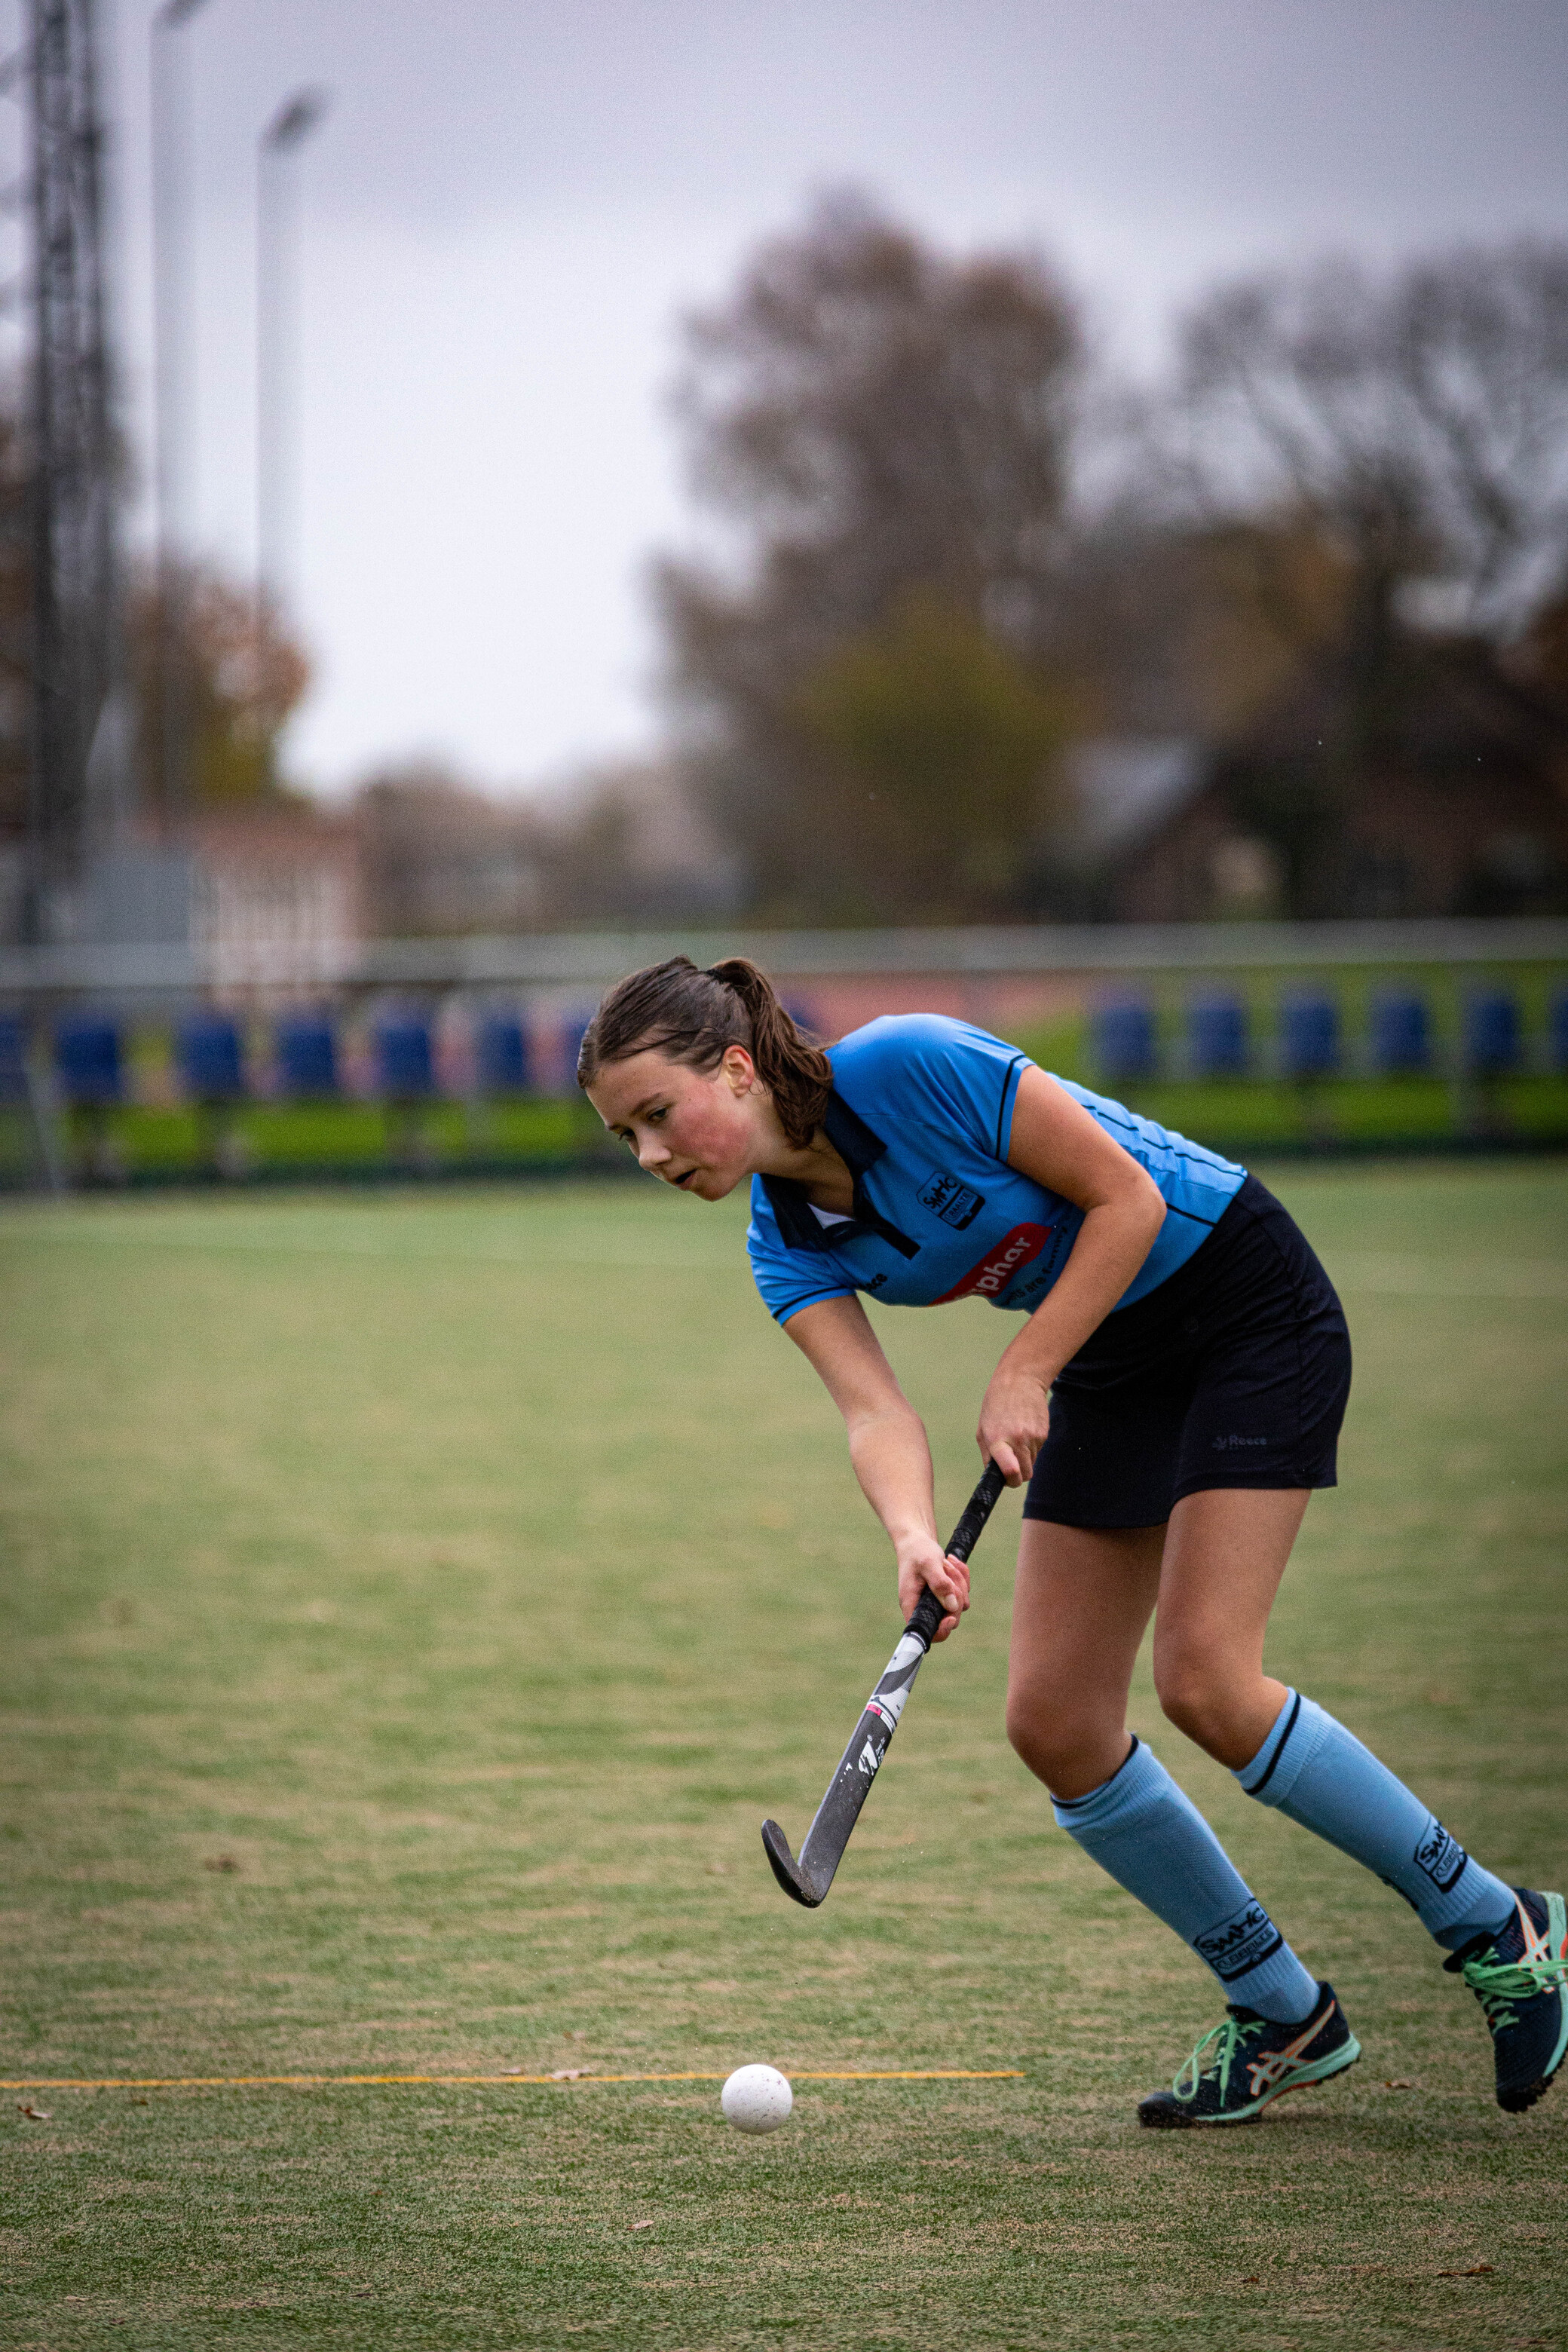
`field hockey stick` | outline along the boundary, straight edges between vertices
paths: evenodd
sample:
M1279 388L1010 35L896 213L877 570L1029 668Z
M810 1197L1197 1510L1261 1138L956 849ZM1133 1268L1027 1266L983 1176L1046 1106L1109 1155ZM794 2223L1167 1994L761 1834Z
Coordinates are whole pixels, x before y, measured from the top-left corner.
M929 1586L924 1591L883 1674L871 1695L808 1831L797 1863L779 1825L771 1819L764 1822L761 1835L769 1863L784 1893L808 1908L824 1901L922 1662L947 1612ZM1002 1472L991 1462L979 1481L946 1549L947 1556L965 1563L1005 1485Z

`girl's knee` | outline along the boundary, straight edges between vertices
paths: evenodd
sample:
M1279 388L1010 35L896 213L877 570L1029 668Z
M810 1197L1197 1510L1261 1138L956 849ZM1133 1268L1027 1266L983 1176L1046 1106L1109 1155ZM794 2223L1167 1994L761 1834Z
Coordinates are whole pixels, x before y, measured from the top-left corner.
M1127 1746L1123 1725L1060 1706L1041 1706L1034 1697L1010 1696L1006 1715L1006 1732L1009 1743L1030 1771L1058 1795L1080 1795L1109 1776Z
M1229 1763L1255 1713L1254 1686L1260 1677L1237 1673L1227 1661L1180 1651L1155 1659L1155 1687L1161 1708L1167 1720L1208 1753Z
M1048 1720L1035 1707L1015 1699L1010 1694L1005 1715L1005 1732L1010 1746L1029 1769L1040 1777L1046 1777L1041 1766L1048 1755L1051 1745Z

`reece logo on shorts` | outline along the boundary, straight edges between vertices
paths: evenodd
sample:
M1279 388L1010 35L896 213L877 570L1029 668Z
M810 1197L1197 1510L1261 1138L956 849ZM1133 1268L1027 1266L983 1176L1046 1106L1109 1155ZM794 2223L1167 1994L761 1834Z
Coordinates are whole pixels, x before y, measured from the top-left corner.
M1283 1938L1262 1906L1252 1899L1242 1908L1194 1938L1194 1949L1226 1984L1253 1969L1283 1947Z
M921 1205L931 1211L949 1225L958 1230L965 1230L984 1203L984 1197L949 1173L938 1171L930 1175L919 1196Z
M1431 1880L1439 1892L1446 1893L1454 1886L1466 1866L1468 1856L1465 1851L1435 1816L1430 1819L1412 1858Z
M943 1304L973 1295L994 1299L1005 1290L1019 1269L1041 1255L1052 1231L1051 1227L1027 1222L1013 1228L995 1246L952 1287L931 1304Z

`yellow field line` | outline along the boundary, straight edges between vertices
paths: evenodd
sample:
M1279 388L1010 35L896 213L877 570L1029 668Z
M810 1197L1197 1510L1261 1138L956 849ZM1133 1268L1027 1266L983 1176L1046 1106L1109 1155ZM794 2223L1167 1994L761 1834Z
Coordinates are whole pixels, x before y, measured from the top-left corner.
M540 2085L566 2087L572 2084L703 2082L723 2082L727 2075L717 2072L604 2074L574 2072L547 2074L492 2074L311 2075L305 2074L241 2077L115 2078L34 2078L0 2080L0 2090L17 2091L213 2087L334 2087L395 2085ZM794 2074L789 2079L795 2082L970 2081L1023 2079L1024 2069L963 2070L810 2071Z

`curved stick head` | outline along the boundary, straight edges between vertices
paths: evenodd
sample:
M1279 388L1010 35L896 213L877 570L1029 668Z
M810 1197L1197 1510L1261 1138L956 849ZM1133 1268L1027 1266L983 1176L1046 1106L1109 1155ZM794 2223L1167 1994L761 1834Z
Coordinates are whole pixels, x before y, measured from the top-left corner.
M771 1818L763 1824L762 1836L765 1853L777 1882L785 1894L805 1907L817 1907L823 1896L810 1890L792 1853L783 1831Z

